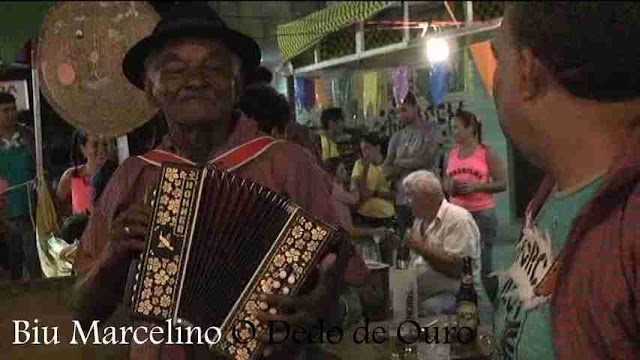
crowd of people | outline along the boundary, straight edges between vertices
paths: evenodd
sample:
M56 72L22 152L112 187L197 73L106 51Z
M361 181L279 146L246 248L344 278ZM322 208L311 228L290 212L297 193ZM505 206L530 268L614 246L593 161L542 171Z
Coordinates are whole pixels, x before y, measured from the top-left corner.
M152 34L129 50L123 64L124 75L159 108L168 133L153 147L200 164L262 135L274 139L268 150L252 157L235 173L280 192L317 217L347 230L350 240L320 261L320 276L311 291L289 298L266 296L267 303L290 311L276 315L264 312L261 316L307 327L322 318L326 324L341 324L354 317L354 297L344 295L367 278L366 261L394 262L388 242L398 239L413 251L412 264L424 270L418 279L421 314L446 314L454 312L464 257L472 257L476 288L490 309L497 347L505 358L637 358L640 354L640 327L638 320L640 189L640 172L638 47L631 45L640 33L640 8L634 3L519 2L508 6L499 36L492 42L498 63L494 92L500 123L508 139L548 175L526 212L526 219L512 266L493 277L492 248L498 232L495 194L506 190L505 165L495 150L482 142L482 124L473 113L460 109L455 115L455 144L442 163L438 155L443 139L437 124L421 113L415 94L409 93L399 106L404 127L387 140L374 133L359 138L359 159L352 165L343 156L337 139L345 116L339 108L325 109L321 116L322 130L318 135L294 121L289 101L270 86L271 74L258 66L261 52L254 40L227 28L208 4L183 3L161 20ZM109 318L122 298L130 261L143 248L150 212L144 204L145 193L157 180L161 169L134 156L116 167L110 159L108 140L78 133L73 144L85 160L76 160L57 185L56 197L69 214L88 216L74 264L79 280L74 304L78 319L84 323ZM15 98L0 93L0 230L3 259L13 278L21 278L24 266L31 278L41 277L30 212L34 201L29 181L34 177L32 135L16 123ZM132 344L131 355L134 359L168 358L186 359L186 349L175 345L160 346ZM318 348L292 345L266 351L274 358L289 358Z

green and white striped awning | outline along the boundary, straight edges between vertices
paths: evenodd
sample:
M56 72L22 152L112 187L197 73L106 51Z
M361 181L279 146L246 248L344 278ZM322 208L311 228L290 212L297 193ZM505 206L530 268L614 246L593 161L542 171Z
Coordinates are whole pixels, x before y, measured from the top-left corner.
M390 1L348 1L324 9L313 13L303 18L278 26L277 31L278 46L285 60L289 60L305 51L319 42L326 35L344 28L355 23L369 18L378 12L398 2Z

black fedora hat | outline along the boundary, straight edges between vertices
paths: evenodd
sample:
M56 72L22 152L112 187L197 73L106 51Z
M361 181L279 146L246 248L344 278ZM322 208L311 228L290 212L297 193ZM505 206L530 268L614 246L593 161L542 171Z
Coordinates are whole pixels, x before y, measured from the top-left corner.
M152 50L161 48L168 40L183 37L211 38L222 41L227 47L241 58L243 70L252 70L260 64L261 54L258 44L251 38L239 32L229 28L207 2L182 2L175 5L166 16L162 18L156 26L152 34L136 43L126 54L123 61L123 71L126 78L134 85L140 89L144 89L144 64L147 57Z

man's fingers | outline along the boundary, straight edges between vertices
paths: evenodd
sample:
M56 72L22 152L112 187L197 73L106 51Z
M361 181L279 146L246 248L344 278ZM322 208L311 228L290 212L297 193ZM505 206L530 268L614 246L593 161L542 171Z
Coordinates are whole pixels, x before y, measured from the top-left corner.
M280 311L285 310L289 310L297 308L299 306L300 298L287 295L269 294L260 294L258 298L261 301L265 301L270 305L276 308Z
M292 314L280 314L282 313L271 314L263 312L257 314L258 318L263 321L268 323L272 322L277 331L282 330L278 328L277 324L280 323L280 324L285 323L292 328L296 326L300 326L305 327L309 326L313 320L312 316L306 311L299 311Z
M151 219L150 213L146 213L138 211L133 211L129 213L127 217L123 219L123 222L127 224L131 224L142 225L147 226L149 223Z
M129 225L125 224L122 228L122 233L125 238L133 238L137 239L141 238L145 238L148 230L146 226L136 225Z
M328 275L326 274L335 267L337 258L336 254L332 253L329 253L322 259L319 265L319 270L321 281L322 277Z
M145 242L136 240L125 240L119 245L121 246L125 249L132 252L141 252L143 251L145 246Z

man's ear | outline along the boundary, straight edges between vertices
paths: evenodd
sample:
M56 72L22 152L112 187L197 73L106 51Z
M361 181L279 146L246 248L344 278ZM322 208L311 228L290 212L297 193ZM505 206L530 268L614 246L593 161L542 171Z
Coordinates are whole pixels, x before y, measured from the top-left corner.
M519 65L519 74L523 100L530 100L543 95L548 90L550 75L546 68L539 59L535 56L530 48L525 48L520 50Z

